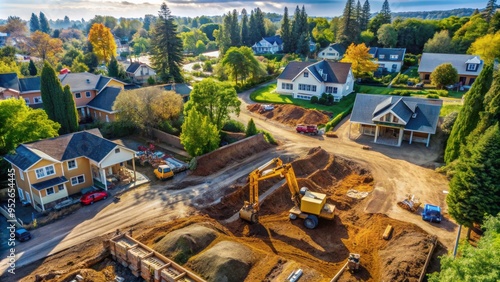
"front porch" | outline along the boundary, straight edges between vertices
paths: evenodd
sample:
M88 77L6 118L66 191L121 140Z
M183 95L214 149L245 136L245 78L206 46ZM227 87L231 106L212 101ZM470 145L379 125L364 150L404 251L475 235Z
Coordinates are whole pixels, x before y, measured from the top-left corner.
M426 133L413 131L409 130L405 130L401 127L395 127L378 124L374 125L367 124L351 123L352 131L356 131L358 137L353 138L356 139L362 135L367 136L373 136L373 143L391 146L400 147L405 140L410 144L414 142L423 143L427 145L425 146L429 148L431 133ZM349 131L351 135L351 128Z

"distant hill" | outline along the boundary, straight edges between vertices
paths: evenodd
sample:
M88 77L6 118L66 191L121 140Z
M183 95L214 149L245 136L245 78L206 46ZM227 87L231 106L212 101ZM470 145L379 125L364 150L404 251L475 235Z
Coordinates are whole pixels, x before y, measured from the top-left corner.
M461 8L459 9L448 10L438 11L426 11L404 12L395 12L391 13L393 19L398 18L396 17L403 18L413 18L430 19L434 20L446 18L452 16L456 16L460 17L472 15L475 9L471 8Z

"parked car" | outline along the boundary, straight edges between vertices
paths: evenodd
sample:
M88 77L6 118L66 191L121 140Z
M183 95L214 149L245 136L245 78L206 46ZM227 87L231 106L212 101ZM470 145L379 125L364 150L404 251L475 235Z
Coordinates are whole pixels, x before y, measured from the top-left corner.
M423 88L424 86L424 82L422 82L415 84L415 86L413 87L418 88Z
M96 191L92 191L87 193L83 195L80 199L81 204L86 205L92 204L97 201L104 200L109 196L107 192L103 190L98 190Z
M312 135L317 135L319 131L317 125L312 125L298 124L296 127L296 132L298 133L302 133Z
M442 221L441 212L441 208L438 206L433 205L429 204L425 204L422 214L422 219L426 221L435 222L439 223Z
M15 237L18 241L22 242L27 241L31 239L31 235L29 231L23 228L20 228L15 231Z

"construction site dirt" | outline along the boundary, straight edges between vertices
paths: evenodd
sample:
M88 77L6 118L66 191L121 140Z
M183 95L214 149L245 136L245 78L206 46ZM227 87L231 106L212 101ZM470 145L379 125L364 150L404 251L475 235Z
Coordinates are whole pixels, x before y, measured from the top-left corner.
M351 252L361 254L361 268L355 273L345 272L338 281L418 281L428 253L433 235L437 235L441 242L431 262L430 269L437 270L439 266L437 255L447 252L453 239L454 224L448 219L440 225L422 223L419 215L402 209L395 204L410 191L419 195L424 203L433 200L443 206L442 188L446 186L446 178L426 168L425 164L435 159L433 151L421 147L411 150L405 147L398 151L374 145L371 151L363 151L360 144L349 139L345 124L338 130L339 138L325 140L320 137L304 136L293 132L294 121L289 127L272 127L263 120L255 119L257 113L242 112L242 122L254 118L257 125L278 137L281 146L257 152L259 145L266 146L261 140L252 146L233 148L232 152L239 152L238 156L224 157L225 166L209 166L207 171L198 176L189 173L165 183L156 182L152 185L146 185L122 195L120 202L103 209L105 216L112 219L124 209L130 214L129 223L121 225L122 230L133 230L133 237L167 256L182 262L184 266L209 281L284 281L294 271L302 268L303 274L299 281L330 281L346 262ZM261 203L259 224L251 224L238 218L238 211L248 197L247 174L269 159L280 155L285 162L292 162L299 185L328 195L328 203L337 206L333 222L321 218L317 228L311 230L304 227L302 219L290 220L288 210L293 206L287 186L279 178L262 181L259 188L261 194L272 191ZM135 281L128 271L105 255L101 242L110 237L115 221L108 221L108 235L103 236L106 226L90 230L88 234L98 234L91 241L79 244L18 269L12 281L70 281L71 275L88 273L100 277L87 281L105 281L114 275L126 277L126 281ZM392 225L394 229L390 240L384 240L382 236L387 225ZM67 219L85 221L87 215L78 213ZM101 218L97 212L92 221L99 222Z

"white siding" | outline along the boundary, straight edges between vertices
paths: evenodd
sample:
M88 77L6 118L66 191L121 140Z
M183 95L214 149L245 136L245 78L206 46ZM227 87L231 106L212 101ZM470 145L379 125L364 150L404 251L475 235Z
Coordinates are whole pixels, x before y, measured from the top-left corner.
M318 53L318 57L321 58L333 60L340 60L341 58L339 52L333 48L329 47L326 47L326 48L322 50Z
M99 167L104 168L118 163L125 162L134 158L134 152L125 148L116 146L101 162ZM118 153L114 153L116 149L120 149Z

